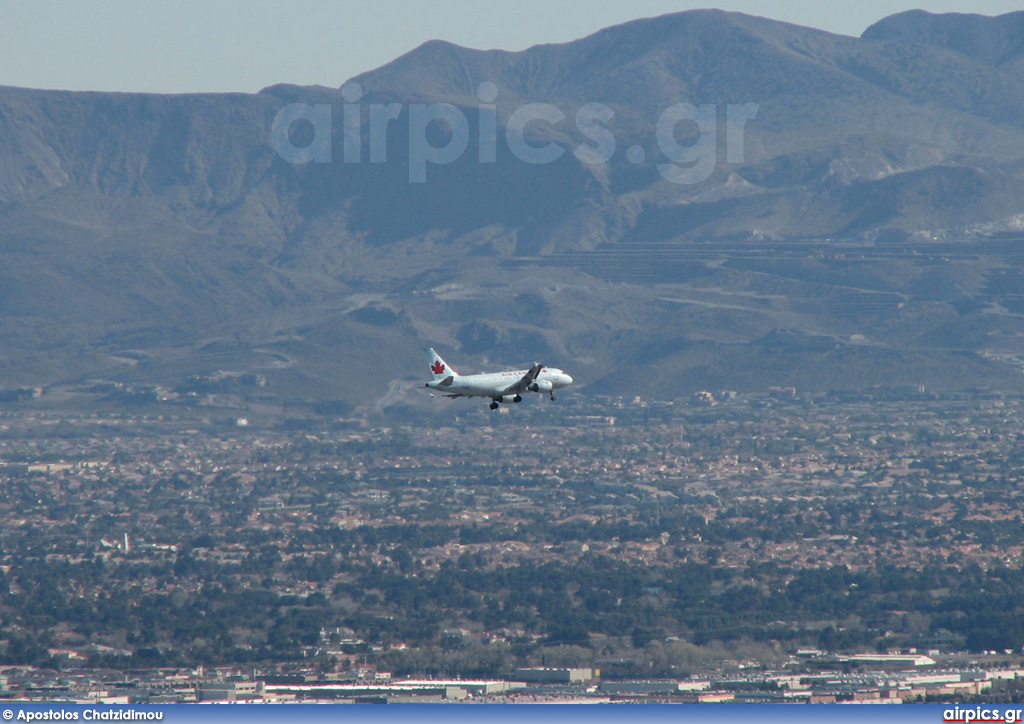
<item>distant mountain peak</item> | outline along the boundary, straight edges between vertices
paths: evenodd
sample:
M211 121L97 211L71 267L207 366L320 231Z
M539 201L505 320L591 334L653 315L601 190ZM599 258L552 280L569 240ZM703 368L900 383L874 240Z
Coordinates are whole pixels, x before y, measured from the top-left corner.
M228 370L270 376L271 395L329 397L370 404L393 397L419 340L461 345L464 352L504 359L592 359L588 375L610 394L679 395L698 389L752 389L781 384L822 389L872 384L989 384L1019 391L1023 379L1010 360L1024 357L1019 240L1024 221L1024 12L993 18L913 12L887 18L856 38L738 13L708 9L632 21L577 40L516 51L476 50L434 40L355 80L362 88L273 85L256 94L149 95L0 89L0 368L9 384L35 386L65 379L158 380L172 388L194 372ZM443 125L429 120L433 104L452 104L466 121L460 151L453 123L448 148ZM352 368L374 370L369 385L344 385ZM291 117L296 104L315 108L316 119ZM964 356L991 349L993 360ZM555 151L541 160L528 149Z
M910 10L887 17L870 26L862 35L863 39L919 42L952 50L991 66L999 66L1024 54L1024 10L997 16L987 16L976 14L948 13L936 14L921 10Z
M521 51L477 50L438 40L428 41L380 68L356 77L368 95L379 93L390 98L412 92L421 97L472 97L484 80L498 84L502 99L558 99L565 102L619 102L652 112L680 99L698 103L726 99L730 102L749 101L749 93L739 91L740 98L718 93L724 87L740 88L750 83L749 68L759 73L775 63L777 51L806 69L831 57L835 44L856 43L855 39L763 17L719 10L691 10L624 22L571 42L536 45ZM778 93L778 81L793 77L794 69L788 68L764 83L754 83L767 93Z

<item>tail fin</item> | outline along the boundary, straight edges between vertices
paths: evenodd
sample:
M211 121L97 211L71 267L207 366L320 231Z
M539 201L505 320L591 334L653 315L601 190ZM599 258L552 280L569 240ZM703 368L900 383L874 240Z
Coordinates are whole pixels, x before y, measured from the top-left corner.
M431 372L435 381L443 379L452 376L458 376L458 372L447 364L436 352L432 347L426 350Z

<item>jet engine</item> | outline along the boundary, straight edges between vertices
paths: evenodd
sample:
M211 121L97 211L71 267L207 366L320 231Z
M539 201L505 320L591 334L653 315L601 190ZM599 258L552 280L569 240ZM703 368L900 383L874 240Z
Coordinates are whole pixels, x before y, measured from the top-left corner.
M529 390L533 392L539 392L550 393L553 389L553 385L551 381L547 380L536 380L529 386Z

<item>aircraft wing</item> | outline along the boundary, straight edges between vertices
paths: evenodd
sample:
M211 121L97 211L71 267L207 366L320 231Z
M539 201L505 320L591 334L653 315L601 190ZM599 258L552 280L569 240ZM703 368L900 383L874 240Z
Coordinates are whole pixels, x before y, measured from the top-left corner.
M502 390L502 394L516 394L527 391L528 387L533 383L543 368L543 364L535 363L521 378L511 385Z

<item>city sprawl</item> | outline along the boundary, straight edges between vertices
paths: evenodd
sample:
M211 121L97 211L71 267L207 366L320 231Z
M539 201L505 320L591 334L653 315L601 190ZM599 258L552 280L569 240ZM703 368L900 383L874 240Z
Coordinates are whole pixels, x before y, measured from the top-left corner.
M1024 399L984 391L942 396L919 388L878 389L862 393L806 395L784 388L762 394L700 393L687 404L577 396L490 413L469 404L440 416L399 424L318 415L303 407L237 409L167 405L67 407L44 398L7 403L0 418L3 661L9 695L117 696L115 682L132 701L249 697L347 698L444 695L445 680L489 681L489 688L455 687L470 697L650 697L710 700L776 697L823 701L878 697L903 700L979 695L1014 697L1022 654Z

